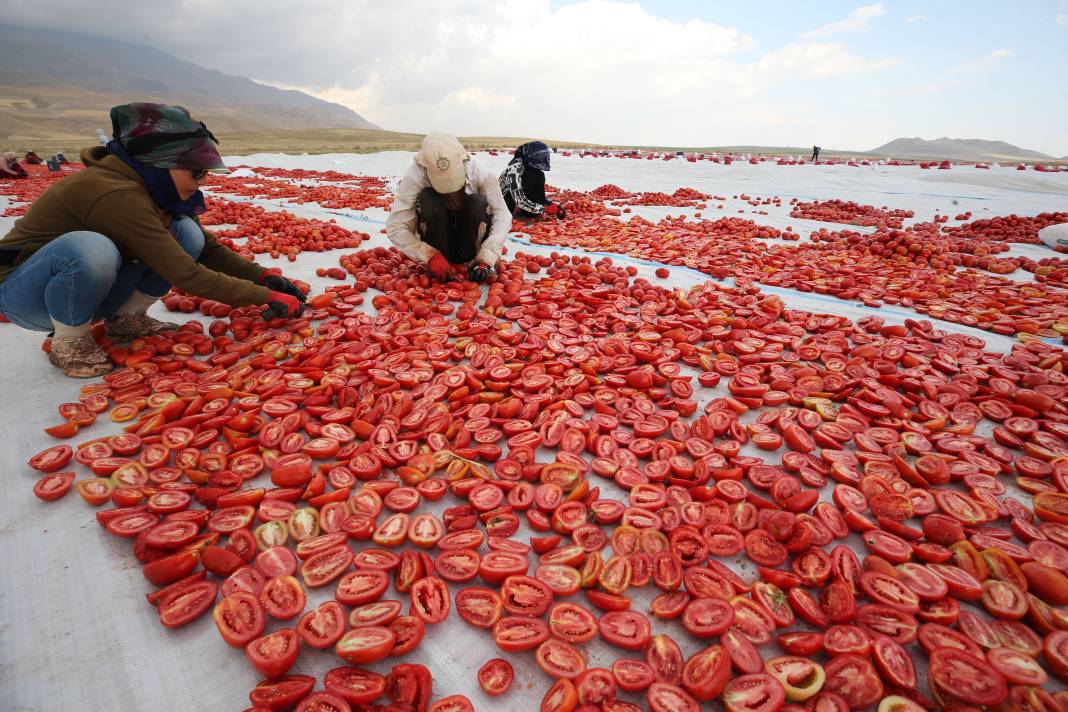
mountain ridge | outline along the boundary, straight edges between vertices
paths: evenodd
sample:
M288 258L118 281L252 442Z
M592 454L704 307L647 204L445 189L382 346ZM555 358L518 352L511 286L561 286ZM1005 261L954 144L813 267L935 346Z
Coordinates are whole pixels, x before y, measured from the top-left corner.
M960 139L945 137L930 140L917 137L900 137L868 152L898 158L938 158L969 161L1025 160L1059 160L1052 156L1036 151L1021 148L1003 141L980 139Z
M129 101L153 101L185 105L196 118L203 120L215 131L220 124L226 130L267 131L281 129L381 129L351 109L292 89L279 89L247 78L227 74L186 61L150 47L81 34L0 24L0 113L0 139L31 141L36 137L92 136L96 128L107 128L109 107Z

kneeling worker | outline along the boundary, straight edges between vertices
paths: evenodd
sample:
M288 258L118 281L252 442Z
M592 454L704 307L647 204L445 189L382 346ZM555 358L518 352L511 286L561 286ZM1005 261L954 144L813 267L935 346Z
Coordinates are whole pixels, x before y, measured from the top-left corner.
M468 154L455 136L441 132L433 132L425 137L413 163L402 177L386 225L387 235L397 249L414 261L425 264L429 272L438 280L448 280L450 264L466 264L469 280L480 282L487 279L498 261L511 224L511 218L496 178L482 162Z
M545 193L545 172L550 170L550 151L546 144L540 141L533 141L521 145L515 151L515 155L499 178L500 187L510 211L517 219L529 219L547 216L563 219L567 216L563 206L549 200Z
M113 141L81 152L85 169L53 183L37 200L0 243L0 311L19 327L54 333L49 359L71 377L94 377L112 370L110 359L91 336L90 324L104 318L107 335L116 341L134 340L178 327L147 316L146 309L174 286L191 294L236 306L266 304L265 318L293 316L301 312L305 296L292 282L232 252L201 226L196 217L206 209L199 184L210 170L224 167L214 136L182 107L137 102L112 108Z
M11 152L5 152L0 158L0 179L15 179L26 178L28 174L25 169L18 161L17 153Z

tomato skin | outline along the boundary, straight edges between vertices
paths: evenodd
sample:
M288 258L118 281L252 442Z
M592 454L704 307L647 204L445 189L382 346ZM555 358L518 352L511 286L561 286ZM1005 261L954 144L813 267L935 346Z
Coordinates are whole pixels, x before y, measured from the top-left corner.
M501 658L495 658L488 661L478 670L477 679L482 690L487 694L494 697L504 694L510 687L514 679L514 670L510 662Z
M487 588L475 587L468 587L457 592L455 599L457 611L463 620L470 625L481 628L492 628L502 617L502 606L500 598L496 591Z
M205 569L216 575L224 578L228 576L245 563L237 554L225 548L217 546L208 546L203 549L201 556L201 562Z
M304 610L306 603L306 594L301 584L292 576L287 575L269 579L260 594L260 600L268 614L278 620L289 620L300 614Z
M556 603L550 610L548 617L549 628L556 637L571 643L579 643L591 641L597 636L597 619L589 610L577 604L568 602Z
M1068 605L1068 577L1064 573L1044 564L1034 561L1029 561L1020 564L1019 568L1026 580L1026 590L1040 598L1046 603L1053 606L1061 606Z
M547 691L540 705L540 712L573 712L578 704L577 693L573 683L567 678L559 678Z
M391 656L403 656L415 649L422 641L426 633L426 626L422 619L413 615L405 615L397 617L388 623L387 627L394 633L395 637L394 647L390 653Z
M649 642L651 635L649 620L643 614L628 610L626 611L610 611L603 614L598 621L598 631L602 639L611 644L629 650L636 650L644 648Z
M795 631L780 634L777 641L780 648L785 652L792 655L812 656L823 650L824 634L817 632Z
M294 712L352 712L352 708L345 699L327 692L320 691L312 694L302 700L296 707Z
M264 611L257 596L247 592L240 591L223 597L216 605L213 614L215 624L225 642L232 647L244 647L263 632L266 620Z
M376 673L352 666L345 666L332 669L326 673L323 680L325 689L335 695L344 699L352 705L363 705L372 703L384 694L386 689L386 678Z
M730 658L726 650L719 645L711 645L697 652L686 661L680 676L680 683L685 690L698 701L709 701L720 695L730 679L731 669Z
M651 712L699 712L701 706L685 690L677 686L661 682L655 682L648 688L646 696Z
M779 682L783 688L786 698L792 702L802 702L812 697L818 693L824 684L825 676L822 666L808 659L796 656L785 656L769 659L764 666L765 671Z
M53 501L66 495L72 487L75 476L75 472L52 472L39 479L33 489L34 495L45 501Z
M156 585L160 586L175 582L191 573L198 565L201 555L195 550L181 551L150 561L143 566L142 573L147 580Z
M180 627L185 625L199 617L210 608L214 602L219 590L218 584L213 581L202 581L184 588L160 600L158 607L158 612L161 623L168 628Z
M318 649L325 649L333 647L343 635L346 627L345 620L345 610L335 601L325 601L317 607L309 611L302 616L296 627L297 631L305 645Z
M842 696L847 702L850 708L862 709L874 704L884 695L883 683L868 659L852 654L845 654L833 658L824 666L825 678L824 689Z
M984 660L954 648L941 648L931 652L929 666L929 684L935 689L970 704L988 706L1000 704L1008 695L1007 685L1001 674Z
M535 658L541 670L551 677L556 678L565 677L573 680L586 670L586 660L584 655L576 648L569 643L555 638L550 638L539 645L535 654Z
M287 675L279 678L263 680L249 693L249 698L253 705L259 705L276 710L287 709L306 697L314 689L316 681L314 677L303 675Z
M506 652L518 652L533 649L549 638L550 630L542 619L528 616L509 616L500 618L493 626L493 633L495 642L500 649Z
M876 668L883 680L892 685L904 689L914 689L919 681L914 664L907 650L895 641L885 636L875 636L872 642L872 658Z
M426 623L433 624L443 622L448 615L451 607L451 595L444 581L437 576L429 575L420 579L413 584L410 591L411 607L412 611Z
M285 628L262 637L254 639L245 646L245 653L253 667L265 677L272 678L284 675L292 666L296 659L299 650L300 640L294 629Z
M1058 630L1047 635L1044 640L1042 651L1051 671L1061 680L1068 680L1068 630Z
M70 461L74 454L73 449L68 445L57 445L40 452L32 457L28 462L29 467L43 473L51 473L61 469Z
M335 651L339 657L351 664L363 664L376 662L388 656L393 650L397 635L388 627L376 626L368 626L350 630L344 634L335 646Z
M778 680L766 673L738 676L728 684L723 693L724 707L727 712L772 712L781 708L785 701L785 690Z
M634 692L644 690L656 680L655 673L649 665L643 661L624 658L619 658L612 663L612 674L619 688L628 692Z
M682 615L682 623L684 628L693 635L700 638L708 638L718 636L725 632L734 620L735 612L731 605L722 599L714 598L695 598L690 601Z
M455 694L440 699L429 707L428 712L475 712L475 708L471 702L466 696L459 694Z
M389 578L385 571L370 569L363 569L350 572L340 579L335 590L335 597L341 604L349 606L356 606L378 600L389 585Z
M390 697L398 706L405 707L415 710L425 710L428 706L431 693L432 679L430 672L426 667L420 664L400 664L393 667L386 679L387 691Z

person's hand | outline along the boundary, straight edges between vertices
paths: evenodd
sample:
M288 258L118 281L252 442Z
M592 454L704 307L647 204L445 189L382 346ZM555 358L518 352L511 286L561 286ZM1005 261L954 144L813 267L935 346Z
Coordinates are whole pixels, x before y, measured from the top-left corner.
M470 281L478 283L486 281L493 272L493 268L481 261L477 259L467 264L468 273L468 277Z
M293 283L282 275L267 271L262 274L260 278L260 283L269 289L289 295L302 302L306 302L306 295Z
M543 208L543 215L551 217L558 217L560 210L560 206L556 203L551 203Z
M448 278L450 263L440 251L435 251L427 263L427 269L436 280L444 281Z
M262 317L266 320L270 320L280 318L291 318L299 315L302 311L304 307L304 303L290 294L280 291L270 290L269 297L266 306L262 313Z

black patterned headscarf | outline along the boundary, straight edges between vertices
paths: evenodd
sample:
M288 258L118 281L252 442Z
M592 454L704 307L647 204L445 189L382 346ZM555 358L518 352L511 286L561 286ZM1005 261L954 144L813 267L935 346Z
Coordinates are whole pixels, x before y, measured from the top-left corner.
M533 141L521 145L516 149L515 154L523 163L525 166L544 171L550 171L550 150L546 144L540 141Z

